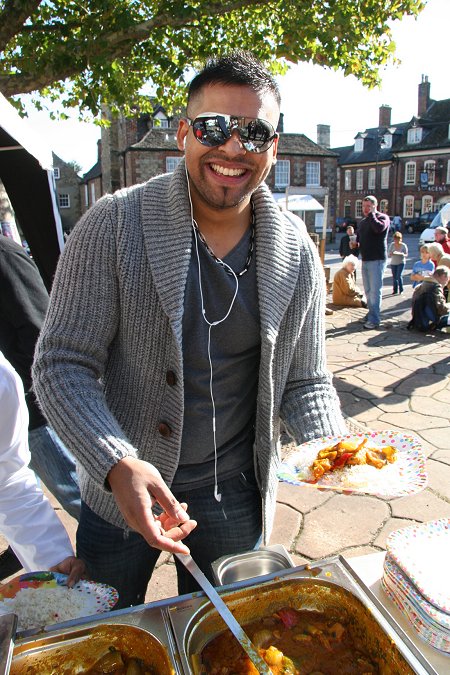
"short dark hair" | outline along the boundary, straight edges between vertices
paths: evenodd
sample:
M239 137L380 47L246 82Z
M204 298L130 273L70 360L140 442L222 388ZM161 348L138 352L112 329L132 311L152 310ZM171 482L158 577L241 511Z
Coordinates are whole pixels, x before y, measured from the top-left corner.
M280 90L277 83L265 66L252 52L238 49L222 56L209 58L200 72L191 81L188 88L188 106L191 99L204 87L211 84L236 85L247 86L259 93L271 92L279 106L281 102Z

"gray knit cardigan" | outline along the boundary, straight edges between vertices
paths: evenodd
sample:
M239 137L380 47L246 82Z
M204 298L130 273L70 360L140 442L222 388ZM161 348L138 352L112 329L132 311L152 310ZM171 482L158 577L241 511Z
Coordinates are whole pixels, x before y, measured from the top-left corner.
M191 216L183 161L174 172L102 198L83 217L69 237L59 263L52 290L50 307L37 347L33 375L38 400L51 425L77 459L82 497L90 508L110 523L126 528L126 524L104 482L110 469L124 456L136 456L156 466L170 487L179 461L183 422L183 375L182 324L184 296L192 243ZM261 349L254 454L255 469L264 501L263 540L269 539L275 510L279 451L280 417L298 443L328 434L346 431L337 396L326 368L324 325L324 275L317 253L307 233L282 215L265 185L261 185L253 195L256 218L256 265L260 315ZM176 382L165 374L175 372Z

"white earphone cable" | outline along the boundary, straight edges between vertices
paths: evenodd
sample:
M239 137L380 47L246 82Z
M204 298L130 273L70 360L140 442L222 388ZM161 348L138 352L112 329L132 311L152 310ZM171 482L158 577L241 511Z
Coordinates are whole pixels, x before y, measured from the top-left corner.
M190 187L189 177L186 166L185 168L191 214L191 223L194 234L199 280L199 287L201 302L202 315L203 319L208 326L208 357L210 369L210 393L212 408L212 423L214 454L214 473L215 477L214 492L215 499L220 503L222 496L218 489L217 466L216 420L216 410L213 389L213 367L211 355L211 330L213 326L217 326L225 321L231 313L239 288L239 281L237 276L230 266L221 259L221 262L230 272L234 279L236 284L234 293L229 307L224 316L220 319L212 322L208 320L205 309L201 273L201 267L198 244L198 237L196 228L194 224L193 209Z

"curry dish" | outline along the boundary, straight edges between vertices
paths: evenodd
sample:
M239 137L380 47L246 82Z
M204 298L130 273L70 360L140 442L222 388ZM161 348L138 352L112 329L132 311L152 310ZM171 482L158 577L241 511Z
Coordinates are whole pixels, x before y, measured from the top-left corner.
M286 606L268 617L261 618L248 624L244 628L261 656L275 675L357 675L372 675L380 672L377 666L364 651L364 647L352 635L342 617L335 616L312 610L297 610ZM206 645L201 654L198 672L203 675L235 675L248 674L257 675L257 671L242 648L228 630L217 636Z
M349 441L341 441L332 446L327 447L319 451L317 457L310 468L313 474L314 478L312 482L316 482L326 473L335 471L349 466L368 465L377 469L381 469L388 464L396 461L396 450L393 446L373 447L367 448L366 446L368 439L364 438L360 444Z

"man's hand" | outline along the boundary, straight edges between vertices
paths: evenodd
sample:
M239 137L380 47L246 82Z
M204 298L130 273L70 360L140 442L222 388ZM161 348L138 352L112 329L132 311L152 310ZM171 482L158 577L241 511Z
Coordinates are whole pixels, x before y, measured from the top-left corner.
M130 527L141 534L150 546L172 553L189 554L189 548L181 542L197 525L196 521L190 519L187 513L187 504L179 504L163 480L158 470L151 464L133 457L124 457L109 471L108 480L119 508L125 520ZM163 513L159 516L155 516L152 511L152 506L156 502L162 507Z
M50 568L50 571L54 571L59 573L68 575L67 586L71 588L76 584L85 572L85 563L81 559L71 556L66 558L58 564Z

